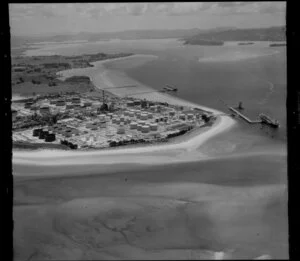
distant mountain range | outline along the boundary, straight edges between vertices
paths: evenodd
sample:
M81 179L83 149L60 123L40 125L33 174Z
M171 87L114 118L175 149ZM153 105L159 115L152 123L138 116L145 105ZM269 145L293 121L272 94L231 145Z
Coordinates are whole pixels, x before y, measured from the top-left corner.
M228 41L285 41L286 39L285 26L280 26L276 27L262 28L240 29L232 29L219 31L215 31L201 32L193 36L183 38L184 44L192 44L207 45L210 41L214 45L219 45L223 42Z
M134 39L153 39L176 38L182 39L187 43L191 43L198 39L209 41L230 41L234 40L241 41L245 40L248 41L254 41L259 40L263 41L267 40L272 41L280 41L285 39L284 27L275 27L259 29L239 29L235 27L219 27L212 29L201 29L195 28L191 29L161 30L135 30L116 32L103 32L99 33L83 32L71 34L44 36L11 36L11 47L18 47L36 42L58 42L77 41L82 40L91 41L115 39L131 40Z

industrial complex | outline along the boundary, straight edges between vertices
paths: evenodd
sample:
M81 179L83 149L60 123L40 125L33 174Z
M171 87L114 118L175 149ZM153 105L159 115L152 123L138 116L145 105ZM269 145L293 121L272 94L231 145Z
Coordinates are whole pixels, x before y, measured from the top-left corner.
M143 143L161 142L165 141L169 138L184 134L188 131L205 125L212 120L212 115L198 109L172 105L166 103L156 102L132 98L133 97L122 98L111 96L106 98L106 103L101 102L101 97L92 97L88 94L69 93L64 95L56 94L39 96L35 98L26 99L17 101L12 103L13 115L13 142L18 145L27 143L44 145L49 144L63 145L72 149L97 148L104 148L130 144Z

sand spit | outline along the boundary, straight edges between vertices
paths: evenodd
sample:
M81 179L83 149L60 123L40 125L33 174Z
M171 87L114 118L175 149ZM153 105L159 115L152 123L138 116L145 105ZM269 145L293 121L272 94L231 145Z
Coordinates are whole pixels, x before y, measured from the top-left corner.
M222 55L213 56L211 57L199 58L198 61L201 62L233 62L243 60L251 59L260 57L265 56L269 56L274 55L279 53L280 52L276 50L269 53L263 54L259 54L247 52L239 51L229 52Z

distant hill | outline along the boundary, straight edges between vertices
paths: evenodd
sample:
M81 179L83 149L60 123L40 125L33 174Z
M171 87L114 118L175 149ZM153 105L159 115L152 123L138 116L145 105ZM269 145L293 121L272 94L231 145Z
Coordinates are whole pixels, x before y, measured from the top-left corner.
M285 27L275 27L260 29L239 29L235 27L218 27L211 29L202 29L194 28L190 29L160 30L134 30L115 32L103 32L99 33L83 32L72 34L65 34L46 36L11 36L11 47L17 47L36 42L59 42L80 41L84 40L89 41L116 39L116 38L124 40L145 39L155 39L178 38L183 40L188 44L200 44L198 43L208 44L210 40L211 44L219 44L224 41L281 41L285 40Z
M15 47L30 43L39 42L62 42L80 40L92 41L103 40L116 39L116 38L125 40L140 39L155 39L174 38L178 38L189 37L198 33L202 30L195 28L193 29L189 29L167 30L135 30L116 32L106 32L98 33L82 32L75 34L70 34L46 36L30 36L32 37L26 36L27 37L19 36L11 36L11 46Z
M190 37L186 37L183 39L185 44L199 44L206 43L206 41L212 41L212 43L218 42L233 41L285 41L286 37L285 33L285 29L284 25L279 27L260 28L242 29L234 29L214 31L202 32Z
M116 32L106 32L96 33L86 32L82 32L75 34L65 34L46 36L11 36L11 46L16 47L36 42L63 42L81 40L92 41L103 40L116 39L116 38L124 40L143 39L155 39L178 38L184 38L193 36L199 33L212 32L216 32L225 30L234 29L234 27L220 27L212 29L202 29L194 28L190 29L186 29L164 30L166 29L158 30L132 30Z

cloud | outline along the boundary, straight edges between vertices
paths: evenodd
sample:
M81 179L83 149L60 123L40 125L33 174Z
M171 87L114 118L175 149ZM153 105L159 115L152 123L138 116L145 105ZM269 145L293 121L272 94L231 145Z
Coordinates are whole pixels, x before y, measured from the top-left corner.
M14 18L23 18L40 17L47 19L66 16L75 18L79 16L94 20L104 15L121 16L140 16L148 14L154 15L177 16L198 15L202 13L222 15L239 14L255 13L274 14L285 11L285 2L172 2L165 3L161 2L159 3L89 3L85 4L81 3L69 4L10 4L10 15Z
M147 11L148 7L149 6L145 3L135 3L131 4L128 4L126 7L127 13L130 15L142 15Z
M266 13L270 14L274 14L282 12L285 12L285 2L220 2L218 3L217 3L214 9L215 12L222 15L239 14L246 14L257 13L266 14Z

